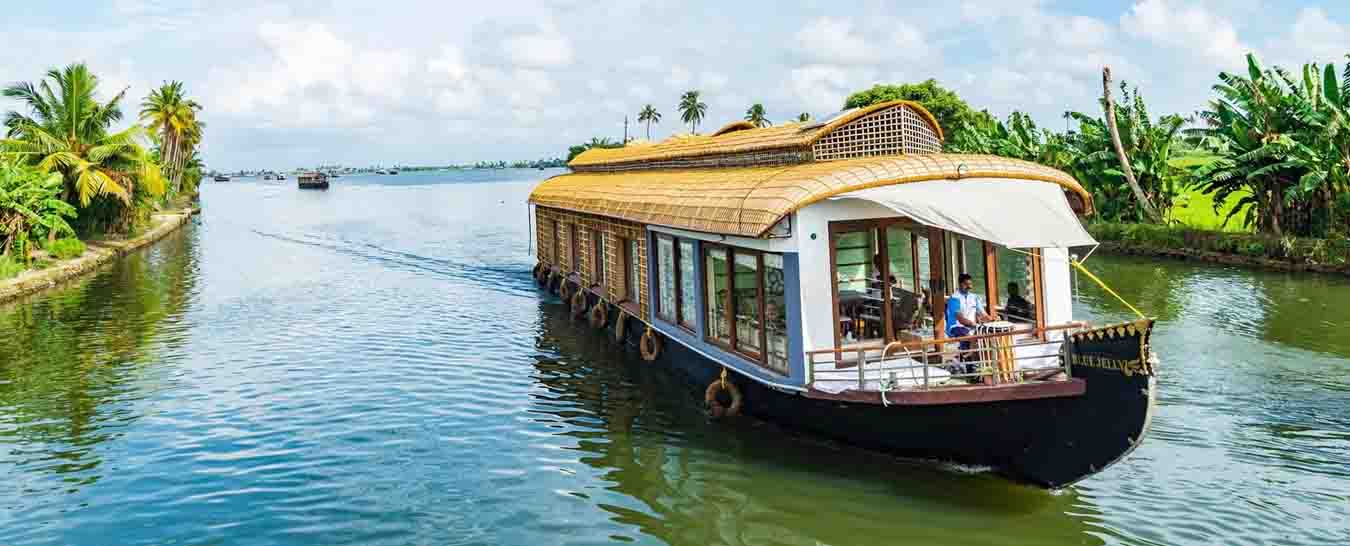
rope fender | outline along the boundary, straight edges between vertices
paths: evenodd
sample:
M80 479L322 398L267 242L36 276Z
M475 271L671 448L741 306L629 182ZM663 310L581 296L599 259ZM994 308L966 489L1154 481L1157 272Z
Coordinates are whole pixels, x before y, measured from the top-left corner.
M732 382L728 380L727 370L723 368L720 378L712 382L705 391L705 405L708 416L714 419L719 419L723 417L734 417L739 415L743 406L743 397L739 388ZM723 406L717 395L724 390L730 398L730 406Z
M662 348L661 340L650 326L649 326L644 333L639 342L639 349L641 358L645 361L651 362L659 358Z
M570 307L572 318L580 318L585 315L587 308L587 299L585 291L579 285L572 294L570 300Z
M596 328L604 328L608 322L608 306L604 301L600 301L594 306L592 308L589 315L590 324Z

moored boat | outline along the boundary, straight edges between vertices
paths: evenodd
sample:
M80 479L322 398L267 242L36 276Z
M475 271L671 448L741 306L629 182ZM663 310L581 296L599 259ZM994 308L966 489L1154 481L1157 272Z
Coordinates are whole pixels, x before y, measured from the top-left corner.
M218 174L213 177L213 181L218 182L230 182L230 177L222 174Z
M1078 218L1092 212L1092 196L1067 174L1041 165L991 156L942 154L942 131L930 113L914 102L896 101L841 113L823 122L758 128L740 121L711 134L584 152L569 162L570 172L543 181L530 195L539 253L535 274L540 283L563 296L571 311L684 378L715 416L742 413L857 446L899 455L989 467L1009 477L1044 487L1063 487L1100 471L1127 455L1145 436L1156 394L1150 319L1092 329L1072 317L1070 247L1095 245Z
M308 172L300 174L297 178L298 189L323 189L325 190L329 188L328 176L321 172Z

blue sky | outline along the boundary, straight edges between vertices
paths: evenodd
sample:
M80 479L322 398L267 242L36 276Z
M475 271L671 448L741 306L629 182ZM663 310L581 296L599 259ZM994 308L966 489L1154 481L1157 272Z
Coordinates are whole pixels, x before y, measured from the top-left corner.
M426 2L406 0L213 1L115 0L72 9L71 4L32 2L9 8L0 26L0 82L36 80L45 69L79 60L89 63L110 90L129 87L128 114L150 87L164 80L183 80L205 106L207 163L219 168L288 168L325 162L435 164L557 156L570 144L597 136L621 137L624 119L649 102L665 115L652 137L685 131L674 107L682 90L700 89L709 105L707 129L740 117L754 101L765 104L771 120L781 121L804 111L820 116L838 109L847 93L881 82L919 81L931 77L956 90L973 105L1001 115L1018 108L1057 128L1065 110L1095 111L1102 64L1110 64L1117 78L1139 84L1155 113L1195 111L1205 104L1218 71L1242 68L1243 54L1253 50L1267 63L1295 66L1310 60L1343 63L1350 50L1350 2L1158 0L1105 1L951 0L940 2L695 2L649 1Z

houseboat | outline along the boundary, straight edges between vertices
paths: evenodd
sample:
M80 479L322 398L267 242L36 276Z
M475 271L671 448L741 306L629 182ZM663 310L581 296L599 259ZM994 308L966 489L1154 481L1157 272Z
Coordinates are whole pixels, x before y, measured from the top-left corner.
M297 178L298 189L321 189L325 190L329 188L328 176L321 172L308 172L300 174Z
M540 285L562 297L572 315L635 349L643 359L683 377L715 418L743 414L854 446L902 456L986 467L1019 481L1053 489L1073 484L1121 460L1143 440L1154 407L1156 358L1150 353L1151 318L1096 328L1074 320L1071 297L1071 248L1096 244L1079 220L1092 212L1092 196L1068 174L1029 162L990 156L943 154L941 127L918 103L895 101L839 113L823 121L764 127L737 121L713 133L583 152L568 164L570 172L542 181L529 196L539 259L533 274Z

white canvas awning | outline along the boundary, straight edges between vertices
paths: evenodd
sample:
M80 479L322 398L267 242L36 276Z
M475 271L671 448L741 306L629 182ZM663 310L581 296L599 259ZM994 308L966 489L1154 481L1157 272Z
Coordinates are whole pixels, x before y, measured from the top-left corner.
M1035 248L1085 246L1098 244L1086 231L1069 205L1061 187L1056 184L1036 181L988 178L973 178L956 181L944 180L915 182L865 189L839 195L831 199L861 199L880 204L920 223L1013 248Z

